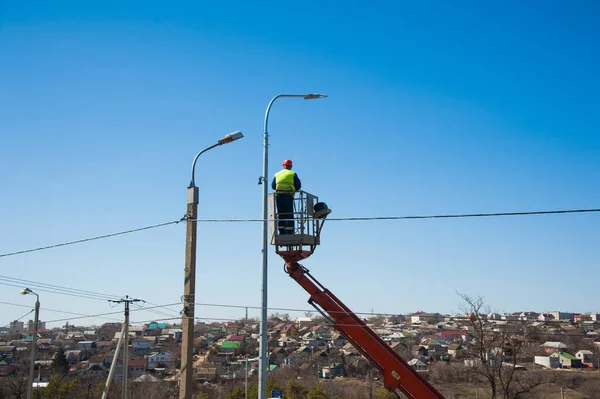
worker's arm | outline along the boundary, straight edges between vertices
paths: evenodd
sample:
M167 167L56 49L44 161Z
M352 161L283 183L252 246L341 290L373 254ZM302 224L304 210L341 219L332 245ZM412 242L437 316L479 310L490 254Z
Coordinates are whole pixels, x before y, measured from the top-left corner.
M276 180L277 179L273 178L271 186L273 190L276 190Z
M296 191L300 191L301 189L301 182L297 174L294 174L294 186Z

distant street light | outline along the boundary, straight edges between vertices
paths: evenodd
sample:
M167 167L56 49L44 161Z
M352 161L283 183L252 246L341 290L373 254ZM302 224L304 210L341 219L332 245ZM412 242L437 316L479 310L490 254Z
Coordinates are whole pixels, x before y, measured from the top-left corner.
M263 184L262 203L263 207L262 214L263 225L262 226L262 297L261 308L260 341L259 376L258 378L259 388L259 399L266 399L267 367L267 336L268 332L267 323L267 292L268 270L267 266L268 256L268 151L268 120L271 107L274 102L279 98L302 98L306 100L325 98L328 96L324 94L308 93L310 94L280 94L272 98L266 109L264 122L263 153L263 174L259 180Z
M32 346L30 358L30 367L29 371L28 382L27 399L32 399L33 383L34 373L34 369L36 350L37 336L39 317L39 310L40 304L39 299L39 295L28 288L25 288L19 292L23 295L35 295L36 297L35 307L34 326L34 330L32 336Z
M187 190L187 207L186 238L185 268L184 289L184 304L182 320L182 330L183 334L182 341L181 376L180 383L180 399L191 399L193 387L193 353L195 286L196 263L197 214L199 193L195 183L195 168L196 162L199 156L211 149L224 144L230 143L243 137L243 135L239 130L227 135L214 144L197 153L192 163L191 174L191 180Z

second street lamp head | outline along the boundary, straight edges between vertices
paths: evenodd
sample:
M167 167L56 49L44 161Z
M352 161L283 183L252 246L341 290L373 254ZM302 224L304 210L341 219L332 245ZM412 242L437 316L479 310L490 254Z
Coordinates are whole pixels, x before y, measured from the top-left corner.
M227 135L218 141L220 145L229 143L236 140L240 139L244 137L241 131L236 131Z
M21 295L33 294L33 291L28 288L24 288L21 292L20 291Z
M316 99L325 98L329 97L325 94L309 93L311 94L306 94L304 97L305 100Z

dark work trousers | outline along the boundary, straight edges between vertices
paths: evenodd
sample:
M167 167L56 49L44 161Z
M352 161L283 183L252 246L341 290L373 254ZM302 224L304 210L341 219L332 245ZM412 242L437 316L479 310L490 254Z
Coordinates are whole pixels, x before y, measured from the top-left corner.
M294 222L293 205L294 197L290 195L284 194L277 194L276 197L277 215L279 220L278 225L279 234L294 234Z

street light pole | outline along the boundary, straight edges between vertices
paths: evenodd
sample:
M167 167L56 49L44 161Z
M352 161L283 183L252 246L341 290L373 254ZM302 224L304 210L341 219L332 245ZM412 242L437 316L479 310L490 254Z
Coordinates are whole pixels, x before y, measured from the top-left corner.
M186 241L184 279L184 294L183 299L184 305L182 319L182 348L180 390L179 399L191 399L193 388L193 349L195 306L196 245L197 231L198 187L195 186L195 168L196 162L200 155L215 147L240 139L244 136L239 130L227 135L216 143L204 149L197 154L192 162L191 175L191 180L187 190L186 237Z
M30 365L28 378L28 382L27 399L32 399L33 384L36 349L37 337L38 326L39 320L39 307L40 309L39 295L28 288L26 288L21 291L22 296L28 294L36 296L35 308L34 325L34 330L32 336L32 348L30 358Z
M268 262L268 176L268 120L271 107L278 98L302 98L306 100L324 98L328 95L311 93L309 94L279 94L272 98L266 109L264 121L263 152L263 174L258 181L263 184L262 201L263 208L262 213L262 287L260 335L259 375L258 380L259 399L266 399L267 370L267 348L268 344L267 339L268 330L267 321L267 306Z

